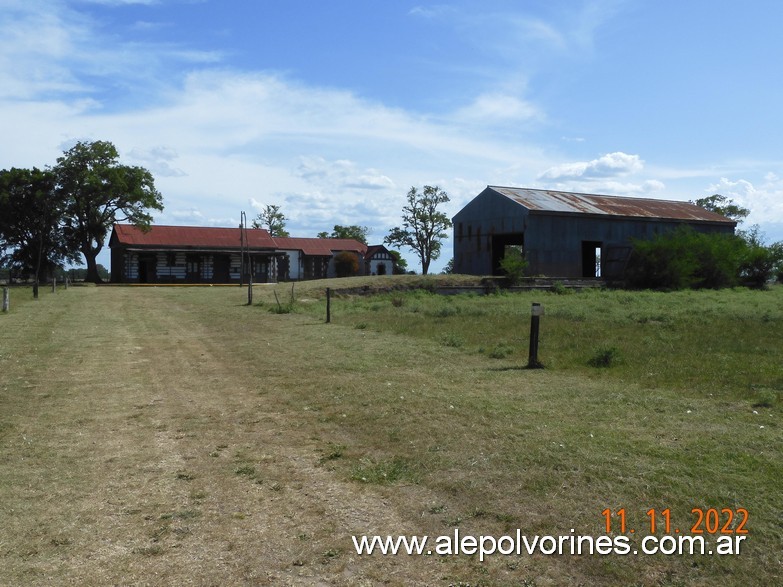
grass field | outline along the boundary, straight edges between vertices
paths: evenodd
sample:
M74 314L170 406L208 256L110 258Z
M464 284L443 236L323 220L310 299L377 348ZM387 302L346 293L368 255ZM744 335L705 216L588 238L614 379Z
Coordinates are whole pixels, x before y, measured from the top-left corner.
M32 301L23 289L12 292L12 312L0 316L0 585L640 585L780 585L783 581L783 431L781 421L783 378L783 288L669 293L606 291L439 296L424 290L386 290L415 282L392 278L295 284L256 287L253 307L241 288L73 288ZM480 563L478 556L357 556L351 535L462 535L606 535L605 510L625 510L629 540L637 549L649 528L648 510L655 509L660 538L664 509L670 510L671 527L690 535L696 507L749 511L741 555L493 555ZM540 357L546 369L525 370L531 302L543 303ZM336 294L332 301L332 324L325 324L324 286L359 288L366 284L381 291L375 295ZM619 535L619 516L614 515L611 536ZM737 531L739 514L724 531ZM704 535L713 547L720 532Z

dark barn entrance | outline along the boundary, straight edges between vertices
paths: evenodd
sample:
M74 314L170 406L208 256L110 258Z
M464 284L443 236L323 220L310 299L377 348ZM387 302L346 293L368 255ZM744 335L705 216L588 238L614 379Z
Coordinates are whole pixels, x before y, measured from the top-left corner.
M506 255L506 249L509 247L518 247L523 251L524 241L524 233L519 233L515 234L493 235L491 243L492 251L492 275L505 275L504 271L500 267L500 263Z
M598 241L582 241L582 277L587 278L594 278L602 276L601 256L602 248L602 242Z

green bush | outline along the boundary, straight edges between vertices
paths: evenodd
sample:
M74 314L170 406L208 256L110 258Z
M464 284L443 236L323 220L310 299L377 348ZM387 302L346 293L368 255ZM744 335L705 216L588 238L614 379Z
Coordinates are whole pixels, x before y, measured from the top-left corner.
M783 273L783 242L765 246L757 226L734 235L718 233L700 233L688 227L683 227L647 240L635 240L625 274L625 280L629 287L652 289L721 288L742 285L755 288L764 287L766 283Z
M528 266L528 263L524 256L523 252L520 247L514 246L509 246L505 248L505 253L503 259L499 262L500 267L505 273L508 279L509 285L515 285L519 283L524 276Z
M635 240L625 275L626 282L631 287L650 289L720 288L733 286L738 283L740 272L740 264L747 246L741 238L733 235L699 233L689 227L681 227L676 230L658 235L649 240Z

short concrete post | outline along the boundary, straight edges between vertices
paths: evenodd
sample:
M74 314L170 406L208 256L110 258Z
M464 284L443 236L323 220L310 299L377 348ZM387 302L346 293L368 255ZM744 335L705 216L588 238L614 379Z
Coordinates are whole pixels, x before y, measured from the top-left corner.
M52 293L55 293L56 291L56 277L53 277L52 280L52 286L51 284L52 289Z
M529 347L529 359L527 368L543 368L543 366L538 359L539 332L540 324L540 316L544 314L544 310L540 303L536 303L532 303L531 314L530 340Z
M10 293L9 288L5 287L3 288L2 305L2 312L8 312L10 308Z

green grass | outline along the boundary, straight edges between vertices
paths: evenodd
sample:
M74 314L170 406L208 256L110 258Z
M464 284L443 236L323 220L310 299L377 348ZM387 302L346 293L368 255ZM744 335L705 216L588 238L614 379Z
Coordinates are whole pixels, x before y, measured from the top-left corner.
M717 291L645 292L587 290L568 295L541 291L484 296L469 295L441 296L424 290L338 298L332 304L332 321L354 327L438 341L445 346L457 347L468 353L483 353L492 358L505 358L522 365L527 359L531 302L541 302L546 311L541 323L539 357L549 369L631 381L649 388L675 388L688 393L706 392L750 400L783 391L783 375L778 357L783 346L783 287L777 286L767 291L739 289ZM325 312L323 301L301 305L301 310L317 316ZM597 374L590 366L613 367Z
M247 308L242 288L83 288L28 304L0 319L0 507L5 522L0 532L0 583L84 585L204 582L226 584L348 582L447 585L781 585L783 430L781 423L783 290L662 293L607 291L439 297L426 291L404 291L410 280L329 281L379 291L375 296L341 293L333 299L332 324L324 325L323 283L296 284L294 313L278 315L265 311L274 303L273 286L256 287L257 304ZM604 509L626 509L629 527L643 535L649 509L670 509L673 525L690 530L693 508L747 508L749 535L741 556L633 556L493 557L481 564L476 557L356 557L351 550L352 533L449 535L457 525L463 534L502 536L519 528L523 534L604 534ZM531 302L542 302L540 358L546 369L525 370ZM595 356L611 356L605 369L588 365ZM290 285L280 285L278 297L289 301Z

